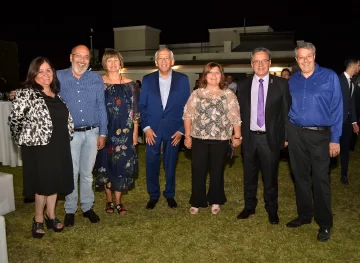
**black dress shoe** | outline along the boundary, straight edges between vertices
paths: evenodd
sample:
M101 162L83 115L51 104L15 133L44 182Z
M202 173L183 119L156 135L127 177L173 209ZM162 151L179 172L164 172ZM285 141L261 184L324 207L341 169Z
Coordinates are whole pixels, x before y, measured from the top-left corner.
M168 205L170 208L176 208L177 207L177 203L174 198L169 198L167 199Z
M250 217L248 216L255 214L255 210L249 209L244 209L237 217L237 219L246 219Z
M96 223L100 221L100 219L98 215L91 209L83 213L83 217L87 217L90 221L92 223Z
M68 213L65 214L64 222L64 226L66 227L70 227L74 226L74 214Z
M328 228L320 228L320 229L317 236L317 240L323 242L325 242L329 240L330 238L330 229Z
M158 201L159 200L150 199L146 206L146 208L150 210L154 209Z
M273 213L269 213L268 216L268 217L270 224L279 224L279 218L277 212Z
M311 223L311 219L306 219L299 217L297 217L297 218L287 223L286 226L290 228L296 228L302 226L304 224L309 224Z
M342 174L340 181L342 184L349 185L348 177L347 176L343 176Z

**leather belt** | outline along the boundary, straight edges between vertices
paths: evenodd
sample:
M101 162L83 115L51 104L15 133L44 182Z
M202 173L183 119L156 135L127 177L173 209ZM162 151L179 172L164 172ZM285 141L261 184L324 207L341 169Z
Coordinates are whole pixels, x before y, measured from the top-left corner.
M266 134L266 131L259 131L261 130L255 131L251 130L252 133L255 133L259 135L262 134Z
M85 127L79 127L74 129L75 132L82 132L96 128L98 127L92 126L87 126Z
M312 127L306 126L301 127L304 129L316 131L322 131L327 130L330 128L327 126L316 126Z

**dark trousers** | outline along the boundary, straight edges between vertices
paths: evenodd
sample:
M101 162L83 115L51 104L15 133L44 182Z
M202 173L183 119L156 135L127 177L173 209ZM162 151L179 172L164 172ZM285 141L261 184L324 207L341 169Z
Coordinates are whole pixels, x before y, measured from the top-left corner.
M330 159L329 151L330 135L330 129L319 131L308 130L297 126L289 122L288 127L288 133L289 151L291 164L294 175L295 183L297 211L299 217L306 219L312 219L313 216L320 227L332 228L333 220L331 208L331 190L330 177L328 172Z
M347 176L348 170L349 161L350 153L349 155L350 150L350 146L352 135L352 125L350 121L349 120L345 122L344 121L342 128L342 134L340 138L340 151L341 171L341 175L343 176Z
M353 151L354 151L356 146L358 134L357 134L353 132L352 133L350 143L350 150ZM360 125L360 123L357 124Z
M205 140L194 138L192 138L192 191L189 203L194 207L207 207L208 205L217 204L222 205L227 201L224 188L224 171L226 163L227 154L229 141L209 140ZM206 188L207 176L208 172L210 176L208 193L206 195Z
M249 149L243 149L244 166L244 190L245 208L249 210L255 210L258 202L257 198L258 178L259 169L261 170L264 188L264 194L265 208L268 213L274 213L278 211L278 177L279 157L280 153L279 150L273 152L269 147L267 140L266 134L257 134L250 131L250 138Z
M165 189L163 192L163 196L168 199L169 198L174 198L175 194L175 175L178 153L178 145L174 146L170 145L172 140L165 140L161 138L161 135L155 138L155 145L150 145L146 144L146 177L147 189L151 199L158 200L160 196L160 192L159 177L160 172L161 152L161 145L163 142L163 162L165 170L165 174L166 182Z

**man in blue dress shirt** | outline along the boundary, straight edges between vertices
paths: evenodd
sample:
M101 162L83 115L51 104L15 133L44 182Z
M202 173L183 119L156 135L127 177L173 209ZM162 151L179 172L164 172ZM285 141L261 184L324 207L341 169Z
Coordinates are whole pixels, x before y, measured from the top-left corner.
M77 210L78 198L78 179L80 182L80 207L83 212L83 216L88 218L92 224L100 221L99 217L92 209L94 201L94 194L92 186L93 178L92 172L95 162L97 151L104 147L107 133L107 116L104 98L104 84L100 75L94 72L88 71L90 56L90 52L88 48L82 44L73 48L70 57L71 67L66 69L57 71L57 75L60 82L61 88L60 95L64 100L74 120L75 131L73 139L71 142L71 152L73 161L74 177L74 183L75 187L73 192L65 197L65 209L66 213L64 223L68 227L74 225L74 215Z
M340 146L339 142L342 130L343 110L342 92L337 74L330 69L320 67L315 61L316 50L314 44L307 42L302 42L295 49L295 54L300 70L292 75L289 81L290 93L292 97L292 105L289 112L288 143L291 165L294 174L298 217L286 225L291 228L299 227L304 224L310 224L313 216L320 228L317 237L319 241L326 241L330 239L330 230L333 225L333 220L331 206L331 187L329 173L329 167L330 157L337 156L340 152Z

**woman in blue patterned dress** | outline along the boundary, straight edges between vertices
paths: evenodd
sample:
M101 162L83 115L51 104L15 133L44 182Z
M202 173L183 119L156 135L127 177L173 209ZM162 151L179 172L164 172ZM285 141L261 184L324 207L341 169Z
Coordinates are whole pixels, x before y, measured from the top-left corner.
M97 175L97 185L104 185L107 202L105 209L106 213L113 213L116 209L120 215L126 214L126 210L124 206L121 202L122 193L134 186L134 177L138 170L138 160L135 146L137 145L138 139L138 124L140 119L140 115L138 106L139 94L136 84L130 79L126 78L119 73L123 67L123 59L120 53L112 49L106 50L102 58L102 64L106 73L103 77L105 92L105 100L108 118L108 133L106 145L103 150L99 151L95 167ZM115 206L113 200L113 192L115 197Z

